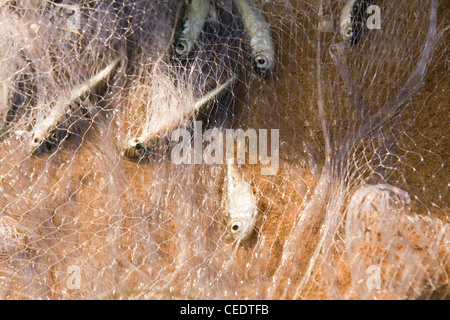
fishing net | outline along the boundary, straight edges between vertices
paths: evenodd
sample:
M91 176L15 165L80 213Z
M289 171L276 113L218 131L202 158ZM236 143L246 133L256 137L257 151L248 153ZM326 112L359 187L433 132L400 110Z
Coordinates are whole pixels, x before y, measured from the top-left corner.
M3 299L323 299L441 299L449 297L450 253L448 166L449 137L448 82L449 3L445 1L373 1L350 8L355 33L351 41L345 41L340 20L347 1L310 1L278 0L253 2L253 12L261 13L269 28L276 59L268 75L256 72L251 38L245 20L249 13L239 11L234 1L211 1L207 17L191 50L184 57L176 57L173 43L178 39L190 1L84 1L2 1L0 9L0 295ZM225 162L210 163L197 155L183 162L173 160L179 140L170 138L179 131L206 150L209 141L194 135L199 132L225 134L229 129L256 132L259 146L256 160L248 155L254 146L246 143L246 159L235 167L253 193L258 209L254 226L247 238L238 240L230 234L223 198L227 195ZM270 165L262 160L272 159L273 170L262 171Z

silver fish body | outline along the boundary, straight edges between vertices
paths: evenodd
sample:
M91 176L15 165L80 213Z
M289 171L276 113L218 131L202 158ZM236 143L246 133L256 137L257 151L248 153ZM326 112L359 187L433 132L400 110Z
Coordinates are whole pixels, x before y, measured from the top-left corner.
M228 220L227 227L227 231L237 240L244 240L250 237L255 226L255 222L258 214L257 201L250 184L242 177L237 168L231 160L227 160L224 188L224 199L225 215Z
M210 11L210 0L191 0L186 10L186 12L183 18L184 22L182 27L181 32L178 38L174 44L174 50L177 58L181 58L186 56L192 49L203 28L204 25Z
M235 84L238 78L238 75L234 74L226 81L222 84L210 91L196 102L195 105L195 111L199 111L200 110L205 106L219 99L223 95L230 91L231 89Z
M189 113L176 115L163 125L157 128L153 128L149 131L144 131L141 136L130 139L126 144L123 153L124 156L131 158L140 158L146 155L148 149L151 149L152 145L156 145L158 141L158 138L162 138L175 127L193 114L194 115L207 106L218 100L225 94L230 91L238 79L238 75L233 75L224 83L218 86L196 101Z
M264 77L273 70L275 62L275 54L274 45L270 35L270 29L268 24L265 19L256 6L250 3L249 0L234 0L235 3L241 17L244 28L250 43L252 57L254 61L254 66L257 73L260 77Z
M93 77L75 88L67 94L52 102L53 106L48 115L43 119L38 120L31 132L31 140L29 144L29 149L32 154L36 152L45 141L50 137L52 133L62 121L65 115L69 110L71 105L84 96L85 96L94 88L111 76L118 66L120 64L121 58L117 58Z

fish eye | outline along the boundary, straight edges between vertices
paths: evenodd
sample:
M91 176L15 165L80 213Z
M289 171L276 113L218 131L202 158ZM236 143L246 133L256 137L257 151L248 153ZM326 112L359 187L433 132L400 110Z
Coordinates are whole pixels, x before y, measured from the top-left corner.
M346 35L349 36L351 36L353 33L353 28L350 26L348 26L346 31Z
M178 42L175 46L175 50L178 55L182 55L185 54L187 49L186 45L182 42Z
M264 56L260 55L262 56L257 56L256 59L257 68L262 69L266 68L268 64L267 60Z
M235 221L231 223L230 228L230 232L234 234L239 232L241 228L241 222L237 221Z
M145 152L145 148L141 145L143 144L140 144L138 139L136 139L135 142L136 142L135 147L135 152L137 156L142 157Z

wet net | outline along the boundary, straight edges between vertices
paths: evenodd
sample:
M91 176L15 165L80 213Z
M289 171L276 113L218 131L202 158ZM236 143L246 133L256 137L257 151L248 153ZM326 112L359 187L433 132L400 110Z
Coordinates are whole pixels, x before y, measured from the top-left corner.
M447 1L238 1L217 0L205 1L86 1L0 1L0 298L7 299L438 299L449 298L450 246L448 169L449 135L448 71L449 5ZM228 165L223 159L227 132L240 132L248 133L243 140L245 160ZM235 231L246 225L245 237L236 237ZM185 146L200 147L200 156Z

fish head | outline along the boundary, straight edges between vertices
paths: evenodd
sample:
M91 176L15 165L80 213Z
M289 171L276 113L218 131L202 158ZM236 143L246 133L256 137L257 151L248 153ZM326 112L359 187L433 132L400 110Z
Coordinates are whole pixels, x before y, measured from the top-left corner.
M268 58L263 54L260 54L255 57L255 68L258 75L262 77L266 77L270 72L271 71L270 66L270 62Z
M341 34L344 42L347 43L353 42L352 41L354 33L352 23L348 23L341 26Z
M29 147L30 153L35 153L40 147L44 141L45 140L41 137L40 137L34 133L33 133L31 137L31 142L30 140Z
M174 45L174 50L176 54L177 58L182 58L187 55L188 50L188 46L186 42L182 40L178 40Z
M46 130L42 130L41 131L39 127L37 128L31 132L31 138L29 144L29 150L31 154L37 154L40 148L45 142L48 137L47 131Z
M49 150L57 144L59 140L63 138L67 133L66 131L57 132L56 130L49 129L49 131L43 130L35 130L31 133L31 137L28 148L30 153L34 156L39 156L44 152Z
M363 23L359 22L351 22L353 23L346 24L341 26L341 28L340 32L344 43L349 44L356 44L360 41L359 40L362 35L364 26Z
M125 147L123 152L124 156L131 158L140 158L144 156L146 152L146 149L142 143L140 138L133 138L128 141Z
M186 57L191 50L192 50L193 44L193 39L185 35L181 35L178 39L173 45L176 56L179 59Z
M260 30L256 35L256 36L251 39L250 44L251 50L251 54L253 58L253 66L257 75L262 78L267 77L273 70L275 62L275 52L273 43L267 30Z
M245 217L237 219L233 219L228 222L227 229L228 231L234 239L240 240L244 240L249 238L252 233L255 224L255 220L254 216L250 217Z

